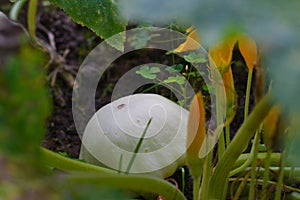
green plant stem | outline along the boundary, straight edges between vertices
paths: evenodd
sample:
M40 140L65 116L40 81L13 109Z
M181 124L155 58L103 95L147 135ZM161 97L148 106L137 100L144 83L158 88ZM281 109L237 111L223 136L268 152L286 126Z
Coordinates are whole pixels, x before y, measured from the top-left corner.
M183 98L183 103L184 101L183 106L184 108L186 106L187 98L186 91L185 86L184 88L181 84L180 86Z
M252 78L253 70L249 70L248 73L247 83L246 96L244 111L244 122L247 118L249 109L250 96L251 88Z
M200 183L201 177L199 176L197 177L193 177L193 199L195 200L199 200L199 193Z
M88 173L80 174L66 176L68 184L72 185L73 184L82 184L86 183L91 184L95 184L98 186L112 187L122 189L133 191L139 193L150 193L160 195L167 199L178 200L185 200L184 195L174 186L166 181L155 177L136 175L124 175L110 174Z
M292 167L285 167L283 168L284 172L283 171L284 178L287 182L288 181L290 177L290 174L293 173L292 181L300 182L300 167L292 169L294 168ZM277 166L271 166L269 167L269 171L275 172L280 170L278 166L279 164L275 165ZM269 180L272 179L278 179L278 174L274 173L269 173ZM265 169L264 168L260 168L258 171L258 176L263 177ZM245 172L252 169L249 168L246 168L245 171Z
M217 123L217 127L218 127L223 123L223 119L221 107L222 105L221 100L222 96L221 95L220 88L218 87L216 87L216 107ZM222 128L219 138L218 145L218 156L219 160L223 157L225 150L225 138L224 129ZM210 185L211 179L211 173L210 171L206 174L206 179L207 179L203 187L203 199L208 199L209 197L209 193L208 193ZM228 183L227 179L229 178L229 173L224 176L224 180L223 184L224 188L227 188L228 187ZM224 194L220 197L222 198L225 197L226 193L222 193ZM211 159L209 164L211 165L212 158L212 154L211 156ZM213 153L211 152L210 152L211 154Z
M228 147L230 143L230 124L229 124L225 126L225 130L226 142L226 147Z
M227 189L225 183L230 171L234 165L236 161L241 154L243 150L247 145L262 121L266 116L270 110L273 104L270 96L266 94L256 106L248 118L241 126L234 138L219 161L216 166L210 182L209 191L209 195L210 195L209 199L219 199L223 196Z
M218 85L216 88L216 111L217 123L217 127L219 127L223 122L223 118L221 109L222 107L221 98L223 98L221 94L220 88ZM222 130L219 137L218 146L218 158L220 159L222 157L225 150L225 138L224 131Z
M289 186L286 185L285 188L292 191L299 192L300 192L300 189ZM277 182L273 181L268 181L268 184L276 186L277 184ZM263 182L263 180L259 179L257 179L257 183L262 184ZM235 178L229 178L229 181L234 181L237 179ZM245 178L239 178L240 181L244 181ZM251 177L250 180L248 177L247 182L250 182L251 181Z
M259 142L257 134L256 133L254 140L254 142L252 146L251 151L248 158L247 159L242 165L235 169L230 172L230 177L245 170L252 162L255 156L255 154L257 157L257 153L256 155L255 153L255 147L260 144L257 142Z
M24 5L28 0L18 0L20 1L16 1L12 7L10 11L9 16L12 20L17 20L20 12Z
M156 83L152 86L147 88L140 93L145 93L153 89L153 88L157 88L160 84L158 83Z
M255 140L253 144L254 152L253 160L252 162L251 177L249 193L249 198L247 199L251 200L255 199L255 185L257 173L257 160L258 149L260 138L260 131L257 131L255 135L254 140Z
M42 147L40 149L42 156L44 162L47 166L66 171L73 171L92 172L97 172L105 174L117 174L117 171L112 170L107 168L101 167L83 162L69 158L62 156L57 153L51 151Z
M291 169L290 174L288 180L289 184L292 180L292 178L295 171L295 166L292 166Z
M175 41L182 42L182 40L184 40L187 38L183 37L179 37L176 39L167 39L169 40L165 39L163 40L158 40L152 39L151 42L154 43L159 44L169 42ZM172 53L175 54L173 53L177 53L173 50L167 52L165 53L169 53L165 55L168 55ZM154 36L153 38L155 38Z
M287 181L288 180L290 179L290 174L293 174L292 181L300 182L300 168L298 167L299 168L289 167L283 167L283 174ZM280 170L279 167L270 167L270 170L274 171L278 171ZM278 175L275 177L273 178L278 178Z
M233 200L238 200L240 196L242 191L247 183L247 181L251 173L247 173L247 175L245 176L243 181L242 181L235 194Z
M283 184L283 176L284 172L285 158L286 150L283 150L282 154L281 155L281 161L279 169L279 177L278 177L276 190L275 197L274 199L276 200L280 200L281 198L281 192Z
M248 160L251 155L251 153L244 153L239 156L239 157L236 161L234 167L236 168L242 165L242 164ZM270 165L273 166L278 166L280 162L281 153L273 153L271 154ZM268 153L258 153L257 156L258 159L260 159L262 164L264 164L267 154ZM288 158L286 160L286 166L288 166L292 167L293 165L293 160ZM243 170L239 172L239 173L243 171Z
M211 150L207 156L205 166L203 178L203 182L201 188L201 199L208 199L209 197L209 191L211 180L211 172L210 168L212 163L213 154ZM216 109L217 127L220 127L223 123L222 108L222 104L221 100L222 96L222 92L220 90L224 89L224 87L220 88L217 82L216 85ZM222 158L225 151L225 137L224 132L222 127L218 142L218 156L219 160ZM227 188L227 183L228 174L227 174L223 183L224 185L225 183Z
M36 17L38 2L38 0L30 0L29 3L28 9L27 14L28 12L27 21L28 29L30 37L35 44L39 44L38 40L36 36Z
M269 170L271 159L272 150L270 149L267 150L267 155L265 160L264 169L263 183L262 188L262 200L268 199L267 198L267 183L269 179L269 171L271 170Z
M205 159L203 171L203 175L202 182L200 190L200 199L207 199L209 183L210 183L211 172L211 168L213 155L213 151L211 151L206 157Z
M181 91L177 89L169 84L170 85L167 84L162 80L158 78L155 79L160 82L159 83L158 85L162 84L163 86L164 84L173 91L177 93L183 95L181 96L185 96L181 93Z
M222 130L219 138L218 145L218 155L219 159L221 158L225 151L225 140L224 131Z

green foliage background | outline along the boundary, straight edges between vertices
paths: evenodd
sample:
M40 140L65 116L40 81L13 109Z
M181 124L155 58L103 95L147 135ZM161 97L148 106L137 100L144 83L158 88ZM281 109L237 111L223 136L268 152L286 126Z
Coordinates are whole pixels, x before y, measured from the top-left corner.
M23 44L16 55L10 57L5 68L1 70L0 79L0 85L1 89L0 98L0 103L1 107L0 114L0 133L1 131L0 147L2 151L11 155L16 155L20 154L24 157L24 153L32 154L37 149L46 130L45 127L46 119L50 110L50 105L49 94L45 87L45 79L43 67L45 63L45 55L41 52L27 45Z

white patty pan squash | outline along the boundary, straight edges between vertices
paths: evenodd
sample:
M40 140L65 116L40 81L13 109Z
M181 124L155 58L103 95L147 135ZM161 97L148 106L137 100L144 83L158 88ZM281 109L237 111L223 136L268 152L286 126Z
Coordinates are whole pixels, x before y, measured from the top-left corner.
M82 145L80 154L80 158L89 163L118 170L125 171L132 156L135 148L150 118L153 119L147 131L141 146L132 166L129 173L136 173L149 174L164 178L172 175L177 168L185 164L186 137L186 133L188 117L188 111L166 98L155 94L136 94L121 98L99 109L90 120L85 129L82 141ZM122 162L120 162L122 156Z

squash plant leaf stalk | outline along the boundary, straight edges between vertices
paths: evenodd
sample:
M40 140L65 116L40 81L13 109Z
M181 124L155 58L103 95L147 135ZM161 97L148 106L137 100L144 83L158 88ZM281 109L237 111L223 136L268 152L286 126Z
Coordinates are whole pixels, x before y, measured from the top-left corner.
M210 182L208 195L210 199L222 199L227 190L227 185L223 183L225 183L229 173L233 166L234 166L235 162L242 153L243 150L249 142L260 125L271 109L273 104L273 101L269 94L261 99L261 100L256 106L248 118L242 125L239 130L219 161L216 166Z
M187 142L186 161L193 179L193 194L194 200L198 200L201 176L204 162L204 158L199 158L199 152L205 137L206 132L205 127L205 110L202 95L199 91L194 97L191 103L190 108L187 131Z
M38 2L38 0L30 0L29 2L28 11L27 22L29 34L31 39L36 45L41 46L36 36L36 17Z
M257 156L258 159L262 159L258 157L258 154L255 154L255 148L253 147L260 145L258 144L260 140L259 141L258 135L255 135L253 144L251 150L249 154L244 154L242 155L247 155L245 160L240 166L236 168L231 171L229 177L230 175L230 177L242 172L253 162L255 156ZM236 164L238 163L237 161Z
M209 55L209 61L212 66L213 62L217 67L223 77L226 72L229 73L228 70L230 67L231 60L232 58L232 54L235 42L235 40L232 36L219 43L215 45L210 48L208 53ZM221 158L225 150L225 142L224 133L223 130L219 138L218 147L218 153L219 159ZM227 76L226 78L225 89L227 84L226 96L228 97L226 98L231 97L231 94L228 94L229 89L231 90L233 89L228 87L232 84L228 82L230 81ZM218 126L221 122L222 120L219 115L217 117L218 121ZM218 104L218 100L217 101L217 106ZM217 109L217 113L219 113L218 111ZM229 92L232 93L232 91ZM229 138L229 136L226 137ZM218 94L217 97L218 98Z
M249 106L250 96L251 87L253 71L254 66L256 66L257 62L257 47L255 42L252 38L247 35L240 35L238 39L238 42L239 50L243 57L245 61L246 65L248 69L247 87L246 92L246 98L244 112L244 119L245 121L248 115Z
M183 194L175 187L171 184L164 180L153 176L137 175L126 175L118 174L117 171L76 160L62 156L57 153L51 151L41 147L40 150L41 154L43 157L43 161L47 166L69 172L66 176L66 179L69 185L72 184L85 184L83 183L95 184L99 186L107 186L130 190L138 193L141 192L150 192L158 195L162 195L168 199L173 199L184 200L185 198Z
M248 199L250 200L255 199L255 184L257 177L257 171L258 161L257 156L259 149L260 140L261 136L261 125L258 130L256 132L254 138L254 142L252 146L253 152L252 164L251 169L251 178L250 183L249 194Z
M114 174L106 175L108 174L88 173L84 173L82 174L78 173L76 174L66 175L66 181L68 185L81 184L87 183L92 185L93 184L98 186L102 186L122 189L131 191L136 192L140 194L150 193L151 194L161 195L167 199L178 200L186 200L186 199L181 191L169 182L159 178L151 176L139 175L121 175L117 174L113 175Z
M182 52L192 50L196 50L200 48L201 47L200 42L201 40L199 35L195 27L191 26L186 31L186 32L188 35L185 42L179 45L174 51L175 52Z
M224 73L223 77L223 81L225 89L226 95L226 114L225 131L226 143L226 147L229 146L230 142L230 124L234 118L237 108L237 96L234 85L234 81L232 71L230 67L227 72Z
M237 36L237 38L239 50L243 57L245 62L248 69L247 86L246 93L246 97L244 109L244 120L246 120L248 116L249 108L250 96L252 81L253 69L255 65L256 67L257 61L257 47L255 42L252 38L247 35L243 34ZM258 152L258 142L254 142L257 144L252 146L253 152L252 150L254 156L252 158L252 166L251 179L250 186L249 199L253 199L254 193L254 182L256 174L256 170L257 162L256 156ZM260 133L260 131L256 131L255 138L258 139L261 137L256 135Z
M117 174L118 172L107 168L98 166L69 158L63 156L57 153L51 151L42 147L40 147L40 152L43 158L43 163L51 168L55 168L61 170L71 172L96 172L99 174L103 173L104 174Z
M265 171L264 172L262 190L262 200L268 199L267 198L267 186L269 178L269 174L270 168L269 170L270 164L270 158L272 153L273 143L279 118L280 110L281 110L279 106L274 106L265 119L263 123L264 130L263 135L263 139L265 144L267 148L267 152L266 161L264 167Z
M9 15L10 19L15 20L13 21L17 21L18 17L20 13L20 11L21 11L25 4L28 0L18 0L20 1L16 1L13 5L10 11Z

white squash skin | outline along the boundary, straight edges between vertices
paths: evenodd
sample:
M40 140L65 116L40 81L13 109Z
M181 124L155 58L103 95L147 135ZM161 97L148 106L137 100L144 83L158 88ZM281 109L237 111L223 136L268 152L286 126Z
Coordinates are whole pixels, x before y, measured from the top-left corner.
M84 159L86 162L101 166L107 166L111 168L118 169L121 153L123 157L123 163L122 170L125 171L134 149L139 139L142 134L149 119L153 118L149 127L138 154L130 171L132 173L139 173L155 175L164 178L173 174L177 168L185 164L186 128L187 130L188 111L168 99L156 94L136 94L121 98L99 109L91 119L86 128L82 140L83 145L81 146L80 159Z

